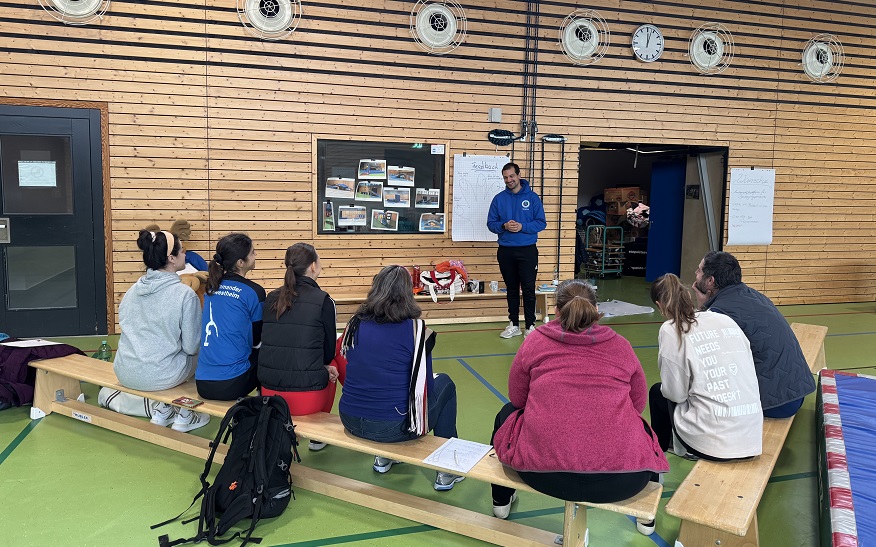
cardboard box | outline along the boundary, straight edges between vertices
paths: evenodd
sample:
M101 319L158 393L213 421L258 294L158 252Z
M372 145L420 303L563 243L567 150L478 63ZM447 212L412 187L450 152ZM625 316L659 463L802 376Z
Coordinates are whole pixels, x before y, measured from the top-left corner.
M637 202L641 200L641 194L640 187L621 187L617 188L606 188L604 191L604 199L606 203L615 202Z
M606 202L606 213L609 215L615 215L626 216L627 210L631 207L636 206L629 202L621 202L613 201L611 202Z
M619 202L623 200L621 198L622 194L619 188L606 188L604 191L604 200L606 203Z
M621 191L622 197L619 201L624 202L629 202L638 203L641 198L641 192L639 187L625 187L618 189Z

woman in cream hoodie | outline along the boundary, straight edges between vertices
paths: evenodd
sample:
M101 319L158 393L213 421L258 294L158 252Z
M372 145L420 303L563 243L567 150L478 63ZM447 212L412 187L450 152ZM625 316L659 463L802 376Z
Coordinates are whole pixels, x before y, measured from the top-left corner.
M651 289L651 297L667 320L660 329L658 362L661 381L650 388L649 399L652 425L664 451L669 449L679 455L721 461L750 458L761 454L763 420L757 379L749 342L740 328L729 316L709 311L696 312L693 297L674 274L666 274L655 281ZM673 431L681 446L673 445Z

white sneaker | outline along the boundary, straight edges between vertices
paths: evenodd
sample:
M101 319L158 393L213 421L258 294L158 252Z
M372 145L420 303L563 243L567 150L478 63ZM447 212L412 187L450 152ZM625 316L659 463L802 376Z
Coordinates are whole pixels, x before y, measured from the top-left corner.
M641 518L636 518L636 527L638 532L644 535L649 536L654 533L656 524L655 519L648 521Z
M321 450L327 446L328 445L324 442L310 440L308 444L308 447L310 451L317 451Z
M516 336L520 336L522 333L519 327L509 323L509 324L500 335L501 338L508 339Z
M493 504L493 512L494 516L500 519L507 519L510 514L511 506L517 499L517 495L515 491L508 504L501 506Z
M210 420L210 415L203 413L195 412L189 409L181 408L178 413L171 427L174 430L182 432L187 432L204 426L208 424Z
M535 325L533 325L523 331L523 336L526 337L534 332L536 329Z
M164 427L165 427L173 423L177 415L177 408L172 405L152 400L151 403L151 410L152 414L151 423Z

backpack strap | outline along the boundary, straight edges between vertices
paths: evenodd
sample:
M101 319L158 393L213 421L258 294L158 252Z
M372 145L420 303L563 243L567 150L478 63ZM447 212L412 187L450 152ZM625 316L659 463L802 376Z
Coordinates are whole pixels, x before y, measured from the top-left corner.
M230 434L230 429L228 426L233 418L242 408L239 404L231 408L221 422L215 438L210 444L211 450L205 464L205 468L203 472L199 477L202 486L200 491L195 496L192 502L188 508L175 517L168 520L151 526L150 529L156 529L179 519L192 508L197 500L206 493L210 486L206 479L209 475L214 456L220 442L227 442L228 435ZM223 432L226 432L225 441L222 441ZM186 523L191 522L196 519L192 519L185 522ZM179 543L170 543L167 545L176 545ZM158 541L161 542L161 537Z

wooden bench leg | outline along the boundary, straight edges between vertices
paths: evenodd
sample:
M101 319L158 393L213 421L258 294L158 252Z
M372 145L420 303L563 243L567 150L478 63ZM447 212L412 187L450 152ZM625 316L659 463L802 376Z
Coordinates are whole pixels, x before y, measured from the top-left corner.
M563 547L587 547L589 542L589 532L587 525L586 506L577 504L573 502L566 502L565 507L563 537Z
M82 395L80 381L75 379L42 370L37 370L36 373L34 400L30 415L31 419L36 419L44 417L52 412L52 402L56 400L56 394L59 390L63 390L64 396L69 399L75 399Z
M682 521L678 539L674 547L755 547L759 547L757 518L755 514L746 536L742 537L688 521Z

